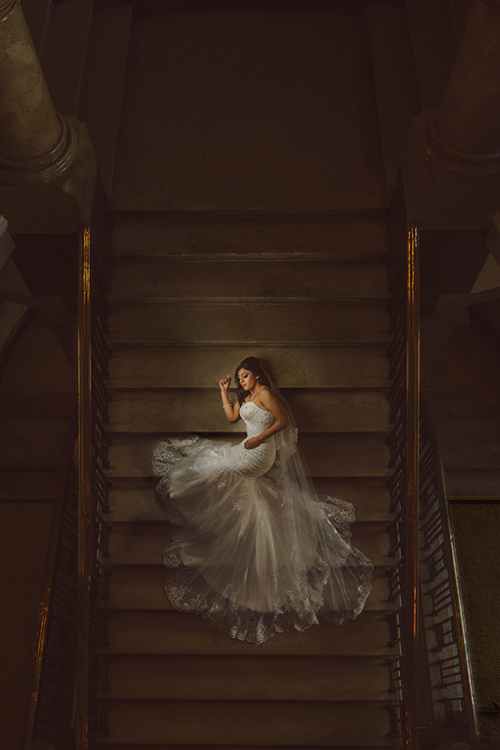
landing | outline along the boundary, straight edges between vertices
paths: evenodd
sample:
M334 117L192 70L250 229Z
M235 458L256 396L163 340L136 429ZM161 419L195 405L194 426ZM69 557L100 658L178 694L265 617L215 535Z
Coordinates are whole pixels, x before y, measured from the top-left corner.
M385 207L386 195L366 22L364 16L316 12L249 10L236 9L193 13L176 13L135 21L132 30L113 195L114 210L271 209L360 209Z

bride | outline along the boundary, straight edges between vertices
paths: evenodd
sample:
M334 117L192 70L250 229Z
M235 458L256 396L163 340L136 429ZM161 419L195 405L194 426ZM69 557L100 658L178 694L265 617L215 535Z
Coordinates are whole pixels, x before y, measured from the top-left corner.
M370 589L372 566L369 560L351 544L349 527L355 518L352 503L329 497L317 497L297 447L297 430L288 406L256 357L248 357L239 364L235 373L237 401L231 404L229 397L230 377L223 377L219 382L223 410L230 423L242 418L247 430L247 437L237 445L194 437L162 440L156 446L153 456L153 473L161 478L156 489L166 502L167 514L173 526L172 538L163 555L168 574L165 589L175 609L200 615L234 638L260 643L276 633L295 628L298 632L318 622L318 614L341 623L345 618L355 618L362 610Z

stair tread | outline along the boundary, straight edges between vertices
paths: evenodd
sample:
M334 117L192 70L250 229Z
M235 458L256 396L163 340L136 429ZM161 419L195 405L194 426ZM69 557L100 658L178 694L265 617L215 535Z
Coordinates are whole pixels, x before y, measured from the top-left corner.
M54 500L57 483L58 473L57 469L23 469L0 469L0 500L42 500L50 501Z
M245 432L242 419L230 425L221 412L220 394L214 390L162 390L138 390L115 391L109 408L110 432L166 432L189 431L196 433L209 432ZM388 399L385 392L367 390L345 391L347 390L309 391L288 391L284 393L296 420L299 431L316 432L388 432L390 428Z
M106 743L107 750L228 750L228 745L202 745L156 744L147 743L138 745L136 744L120 744L113 743ZM257 745L239 745L231 744L230 750L279 750L308 750L312 750L310 745ZM388 750L388 748L394 748L394 745L377 745L375 746L363 744L362 750ZM327 746L315 746L313 750L332 750L331 744ZM352 750L353 745L349 747L336 745L334 750ZM97 745L101 744L101 740L97 740Z
M109 644L101 650L108 654L189 655L199 655L203 656L218 655L254 656L257 652L255 644L237 641L216 629L199 617L174 611L128 610L117 610L110 613L109 632ZM340 626L321 620L319 626L313 626L302 633L287 631L271 638L258 646L258 654L262 655L295 657L300 656L394 656L396 650L388 645L389 635L385 612L366 608L355 620L346 621Z
M68 425L66 420L55 420L57 421L45 420L15 419L5 419L3 416L0 425L0 441L5 440L24 440L31 441L54 440L64 441L68 431Z
M348 701L391 700L391 694L388 689L390 682L389 670L386 657L318 657L260 656L256 653L250 656L209 656L117 655L112 658L108 673L110 688L100 690L100 697L112 699L169 700L191 700Z
M475 467L489 466L493 467L500 466L500 423L496 420L483 420L472 422L467 420L440 425L438 433L438 439L445 467L470 467L473 471Z
M384 477L388 475L387 465L389 458L389 452L384 435L356 434L299 434L299 446L313 477L338 477L345 476ZM112 439L113 443L109 455L110 465L109 476L114 477L152 477L151 458L156 443L168 435L164 432L155 434L140 433L132 434L113 434ZM227 435L210 438L224 442L230 441L239 442L243 436Z
M0 440L0 467L3 469L38 469L52 469L57 470L61 458L62 444L62 440L58 439L30 439L20 438L18 439L6 439Z
M284 260L240 260L236 262L221 262L211 256L195 261L188 261L166 258L127 257L116 260L110 298L135 298L139 299L172 298L241 298L298 297L302 298L341 297L357 298L387 296L387 276L384 262L377 261L353 262L329 260L293 261L288 254Z
M228 745L202 745L154 744L147 743L138 745L136 744L128 744L106 743L107 750L228 750ZM239 745L231 744L231 750L279 750L308 750L312 750L311 745L295 745L291 746L277 745ZM375 746L363 744L362 750L388 750L388 748L394 748L394 745L377 745ZM315 746L313 750L332 750L331 744L327 746ZM334 750L352 750L353 745L349 747L336 745ZM97 740L97 745L101 744L101 740Z
M498 466L485 471L478 470L477 467L463 469L459 468L454 469L450 467L446 467L445 472L445 481L448 495L451 496L468 498L477 496L498 498L500 494L500 470Z
M161 563L157 564L122 565L113 568L109 583L109 599L102 602L103 609L173 611L173 606L169 601L164 590L166 575L165 567ZM367 610L377 610L382 611L393 610L395 605L387 601L389 594L386 573L386 568L375 569L371 592L366 603ZM190 617L188 624L193 620L199 619Z
M351 304L326 302L297 304L278 302L271 305L260 302L239 301L228 304L198 300L194 303L183 303L158 304L146 302L128 305L113 306L109 319L109 343L171 344L188 342L192 343L246 343L250 345L265 342L306 343L329 342L389 342L388 327L388 315L384 307L362 303Z
M129 610L116 610L110 613L109 632L109 644L101 650L108 654L189 655L256 655L256 644L237 641L220 632L198 617L173 611ZM385 612L374 609L365 609L359 617L345 622L340 626L321 620L319 626L314 626L301 633L290 631L278 634L258 646L258 653L262 655L295 657L300 656L395 656L396 650L388 644L389 635Z
M162 560L162 551L171 538L171 527L168 521L153 521L146 523L122 523L113 525L109 543L110 558L106 559L109 565L153 565ZM356 522L352 527L352 543L368 556L374 565L382 566L391 564L391 560L387 555L389 544L385 523L364 523Z
M110 387L147 387L210 387L220 379L222 372L233 375L235 366L248 355L248 347L215 348L140 348L115 350L110 361ZM262 360L272 362L273 368L279 375L279 384L281 388L291 387L300 388L344 387L349 388L386 387L388 383L388 362L384 348L377 346L352 348L262 348L252 347L252 355Z
M347 480L317 479L314 484L318 494L336 497L351 501L355 504L357 519L361 521L390 520L391 516L388 511L389 501L388 489L380 481L361 479L354 482ZM121 487L110 489L109 502L111 512L107 517L109 522L119 522L165 520L165 513L163 503L157 495L154 486L151 484L145 487Z
M171 214L143 214L115 214L114 234L112 246L114 255L141 254L150 255L218 253L313 253L330 252L337 249L344 253L385 253L387 249L387 236L384 218L338 216L322 217L288 215L269 217L253 215L248 217L231 215L225 216L175 216Z
M244 741L249 744L288 744L318 746L329 744L361 745L388 744L389 721L384 702L367 702L362 704L363 721L359 720L360 702L304 702L178 701L126 701L113 701L109 715L109 735L106 742L182 743L189 744L197 743L237 745Z

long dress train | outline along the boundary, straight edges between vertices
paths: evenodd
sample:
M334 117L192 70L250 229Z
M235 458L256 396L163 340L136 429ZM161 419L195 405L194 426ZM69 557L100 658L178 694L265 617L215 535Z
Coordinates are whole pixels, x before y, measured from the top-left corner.
M166 593L176 609L201 615L234 638L260 643L275 633L294 628L300 631L318 622L318 614L339 622L360 614L369 593L372 568L370 560L350 544L350 524L355 520L352 503L330 497L317 497L297 451L276 450L279 440L273 435L255 449L245 449L243 441L236 445L196 437L161 440L153 453L153 472L161 478L156 489L165 500L167 513L173 527L171 540L163 553L167 572ZM259 435L275 421L272 414L250 401L241 405L240 414L246 425L248 437Z

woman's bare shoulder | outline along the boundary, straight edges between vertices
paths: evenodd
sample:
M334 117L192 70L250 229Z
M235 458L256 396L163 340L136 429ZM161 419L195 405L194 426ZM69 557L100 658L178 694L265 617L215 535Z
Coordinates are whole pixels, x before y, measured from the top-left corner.
M269 403L276 399L275 395L268 386L262 386L262 390L259 393L259 399L263 401L265 403Z

